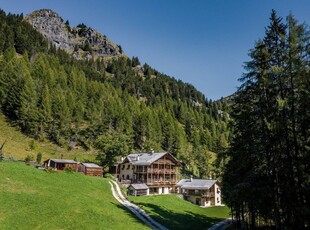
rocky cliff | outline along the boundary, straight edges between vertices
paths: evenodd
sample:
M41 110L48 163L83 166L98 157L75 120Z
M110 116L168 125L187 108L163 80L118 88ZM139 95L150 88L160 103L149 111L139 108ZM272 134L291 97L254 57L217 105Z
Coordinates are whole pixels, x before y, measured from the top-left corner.
M58 48L64 49L77 59L97 57L104 57L117 56L121 54L122 52L121 48L106 37L95 30L82 24L71 28L68 22L64 22L64 20L55 12L46 8L41 10L35 11L25 17L25 20L29 22L34 28L40 32L54 45Z

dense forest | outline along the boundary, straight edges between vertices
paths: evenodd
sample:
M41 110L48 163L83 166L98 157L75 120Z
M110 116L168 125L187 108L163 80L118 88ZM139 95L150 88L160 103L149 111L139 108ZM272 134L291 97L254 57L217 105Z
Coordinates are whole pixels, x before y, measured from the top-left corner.
M225 201L231 208L233 217L237 220L237 228L254 229L258 227L270 229L304 229L310 227L310 157L309 153L310 147L310 91L310 68L310 32L307 24L301 24L290 14L285 21L272 11L269 25L266 29L264 38L257 41L255 46L249 53L251 60L245 64L245 74L239 79L242 83L235 98L232 115L234 122L234 137L230 148L227 153L230 159L225 168L223 179L223 190Z
M23 15L7 14L1 10L0 17L0 102L1 110L12 123L20 128L22 132L39 140L49 140L61 146L68 147L68 151L75 146L80 146L89 151L94 151L98 153L98 161L105 166L109 166L120 156L136 151L169 151L183 162L184 170L190 173L203 178L220 175L219 168L211 165L212 156L210 151L218 153L217 164L222 166L223 161L222 154L229 145L231 134L228 124L230 119L227 112L228 106L225 100L213 102L208 100L191 85L165 75L146 64L142 65L137 57L129 58L123 55L107 60L101 59L79 60L70 57L65 51L57 49L46 41L43 36L23 20Z

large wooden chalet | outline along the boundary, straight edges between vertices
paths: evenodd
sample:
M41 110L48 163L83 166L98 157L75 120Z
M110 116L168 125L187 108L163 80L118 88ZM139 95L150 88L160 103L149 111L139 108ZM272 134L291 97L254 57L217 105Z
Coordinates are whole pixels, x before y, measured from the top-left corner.
M153 152L149 153L129 154L119 165L119 172L118 177L121 182L131 184L146 184L149 188L149 194L166 194L174 192L176 184L178 180L180 162L168 152L162 152L156 153Z

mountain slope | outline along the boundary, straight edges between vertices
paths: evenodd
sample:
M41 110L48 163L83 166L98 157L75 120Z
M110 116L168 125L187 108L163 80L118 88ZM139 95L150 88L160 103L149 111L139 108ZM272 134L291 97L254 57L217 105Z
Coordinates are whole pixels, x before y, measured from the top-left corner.
M50 158L58 158L62 157L66 159L73 159L75 158L79 161L86 160L93 161L95 160L95 156L81 148L69 150L66 148L61 147L46 140L42 142L28 136L20 132L19 127L11 126L3 114L0 111L0 147L3 143L4 145L2 150L5 158L12 158L16 160L24 160L27 155L32 156L35 161L38 152L42 153L42 160Z
M145 64L141 67L138 59L122 56L105 63L101 58L76 60L66 51L47 45L46 39L19 15L7 15L1 11L0 23L4 26L4 30L0 30L0 37L4 37L4 45L0 47L0 106L3 113L10 122L20 127L22 132L40 141L48 140L65 148L71 148L69 143L75 143L75 146L87 151L92 150L113 161L120 155L125 155L133 151L168 151L184 162L184 172L201 177L218 176L219 172L210 163L210 150L214 152L222 152L228 147L231 134L228 124L229 120L225 104L207 101L205 96L191 85L165 75ZM117 140L125 140L125 148L127 152L117 151L117 156L110 157L102 143L109 143L108 147L112 150L119 147ZM138 74L134 69L140 69Z

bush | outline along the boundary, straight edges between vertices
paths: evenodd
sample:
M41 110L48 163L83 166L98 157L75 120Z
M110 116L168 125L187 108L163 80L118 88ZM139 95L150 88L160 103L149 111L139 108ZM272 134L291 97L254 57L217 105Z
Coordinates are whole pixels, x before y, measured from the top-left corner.
M38 164L40 164L42 159L42 154L40 151L37 155L37 156L36 160Z
M73 173L73 169L70 167L65 167L64 171L67 173Z
M28 166L30 163L30 161L33 161L33 156L31 155L27 155L25 159L25 162Z
M4 161L5 157L3 152L1 150L0 153L0 162L3 161Z

